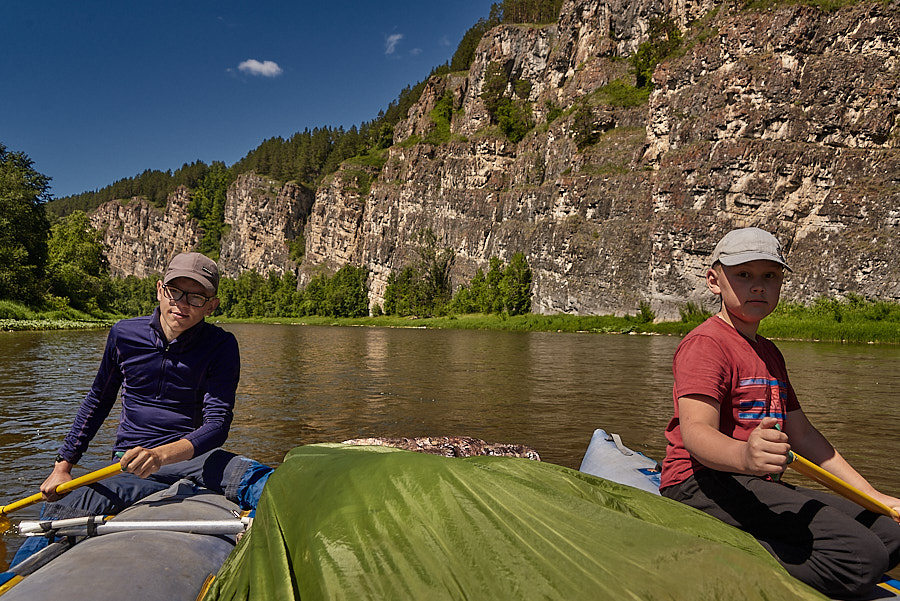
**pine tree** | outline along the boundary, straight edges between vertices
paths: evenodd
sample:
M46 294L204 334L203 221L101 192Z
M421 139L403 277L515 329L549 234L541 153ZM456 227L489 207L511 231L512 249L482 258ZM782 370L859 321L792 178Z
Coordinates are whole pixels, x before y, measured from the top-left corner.
M221 237L224 230L224 212L227 194L227 189L233 178L231 171L221 162L214 162L205 176L192 193L188 210L191 216L199 221L203 234L196 250L216 260L219 256Z

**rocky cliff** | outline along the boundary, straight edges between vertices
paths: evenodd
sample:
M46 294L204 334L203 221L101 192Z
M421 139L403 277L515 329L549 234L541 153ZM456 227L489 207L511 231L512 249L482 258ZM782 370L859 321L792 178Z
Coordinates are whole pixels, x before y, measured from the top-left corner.
M219 264L225 276L236 277L245 270L253 270L264 275L272 271L280 275L297 267L290 258L289 245L301 236L314 200L314 194L293 182L282 183L252 174L243 174L228 189L225 211L225 232L221 241ZM142 277L162 273L171 258L176 254L194 249L200 241L202 233L200 225L189 215L190 191L182 186L169 196L165 209L155 208L142 198L107 202L91 214L91 224L103 232L112 275L116 277L131 275Z
M662 317L674 317L687 301L710 303L702 279L706 257L719 237L734 226L759 225L779 235L793 269L783 295L796 301L855 292L871 298L900 299L900 3L864 3L830 12L799 4L752 10L736 5L702 2L570 0L564 6L558 23L550 26L501 26L484 35L470 71L430 79L419 101L398 126L383 169L343 166L312 194L299 187L245 174L229 190L221 263L226 273L296 269L303 281L313 272L352 263L371 268L370 300L380 304L389 273L411 260L418 232L432 229L440 246L455 248L454 282L466 281L493 256L505 259L524 251L534 273L533 311L547 313L632 313L645 301ZM167 256L197 241L197 226L186 217L185 191L178 191L163 214L138 201L103 206L92 219L105 230L115 274L160 270ZM676 23L684 35L678 51L656 67L650 101L632 106L615 98L616 81L634 82L629 58L659 22ZM535 126L519 143L511 143L491 122L482 94L488 72L499 65L512 88L523 80ZM431 111L448 95L454 100L450 142L422 143L435 126ZM302 235L306 247L301 265L291 263L286 245Z
M175 254L192 250L201 239L197 222L190 218L187 208L190 201L190 191L182 186L169 196L165 210L160 210L141 198L108 202L91 213L90 220L92 225L103 233L103 241L107 251L111 274L115 277L134 275L141 278L163 272L168 262Z
M718 236L724 226L759 224L776 232L786 246L794 272L786 281L785 296L803 301L819 295L837 296L852 292L879 298L900 299L900 251L897 225L900 206L900 3L863 4L831 13L799 5L761 12L724 12L704 26L715 34L680 58L662 64L655 74L657 90L650 99L645 163L653 169L652 209L657 216L650 269L651 294L656 298L681 297L696 289L689 278L699 275L710 238Z
M225 274L235 278L244 270L254 270L264 275L272 271L280 275L293 267L289 251L289 244L301 236L314 200L314 194L293 182L282 184L276 181L251 174L246 174L238 177L228 190L225 209L225 223L228 229L221 242L219 265Z

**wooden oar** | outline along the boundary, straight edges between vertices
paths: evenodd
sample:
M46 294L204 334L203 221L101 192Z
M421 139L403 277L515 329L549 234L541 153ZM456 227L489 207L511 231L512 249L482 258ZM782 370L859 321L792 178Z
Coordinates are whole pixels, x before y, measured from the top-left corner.
M61 494L82 486L92 484L122 471L120 463L116 463L103 468L89 473L67 482L65 482L56 487L55 492ZM0 532L5 532L10 526L10 522L6 515L11 512L34 504L43 500L42 493L37 493L28 497L1 507L0 508Z
M871 511L898 519L898 512L894 509L885 505L801 456L793 452L789 452L788 459L788 466L818 482L831 490Z

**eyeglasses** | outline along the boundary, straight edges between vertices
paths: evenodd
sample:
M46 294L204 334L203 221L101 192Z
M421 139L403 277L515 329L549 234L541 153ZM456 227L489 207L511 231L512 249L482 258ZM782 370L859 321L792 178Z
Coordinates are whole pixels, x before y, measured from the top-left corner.
M186 296L187 302L190 305L194 307L202 307L209 301L214 297L209 297L196 293L187 293L180 289L171 286L163 285L163 290L166 297L170 300L177 302Z

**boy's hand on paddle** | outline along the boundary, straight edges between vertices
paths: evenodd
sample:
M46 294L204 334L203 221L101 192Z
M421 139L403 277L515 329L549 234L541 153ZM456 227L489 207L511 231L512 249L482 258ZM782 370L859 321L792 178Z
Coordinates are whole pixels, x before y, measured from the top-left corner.
M762 476L775 473L782 473L786 468L788 461L787 455L790 450L788 442L788 436L783 432L775 428L778 420L772 417L766 417L760 423L750 434L745 447L745 460L748 474Z
M876 491L870 495L870 496L885 505L897 511L899 513L893 518L900 524L900 499Z

